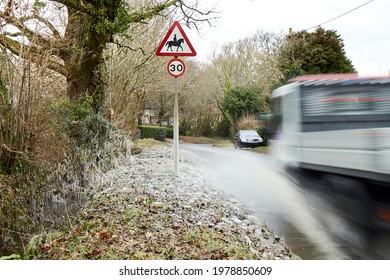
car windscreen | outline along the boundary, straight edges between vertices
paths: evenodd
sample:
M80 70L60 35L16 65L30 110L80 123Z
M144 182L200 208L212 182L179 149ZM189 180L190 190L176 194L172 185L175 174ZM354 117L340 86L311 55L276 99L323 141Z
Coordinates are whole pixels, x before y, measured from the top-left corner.
M259 137L258 133L255 131L241 131L241 136L257 137Z

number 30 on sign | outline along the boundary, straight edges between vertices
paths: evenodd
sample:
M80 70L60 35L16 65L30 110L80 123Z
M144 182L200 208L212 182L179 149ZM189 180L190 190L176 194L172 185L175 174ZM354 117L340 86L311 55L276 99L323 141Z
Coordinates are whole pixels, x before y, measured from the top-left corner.
M170 75L176 77L178 77L184 74L186 68L184 63L182 60L178 59L174 59L170 61L169 62L167 66L167 70Z

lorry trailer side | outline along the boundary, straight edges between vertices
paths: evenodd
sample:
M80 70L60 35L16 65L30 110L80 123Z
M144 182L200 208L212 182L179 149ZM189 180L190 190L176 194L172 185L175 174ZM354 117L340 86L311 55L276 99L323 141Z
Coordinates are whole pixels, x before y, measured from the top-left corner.
M337 198L353 219L375 228L383 228L390 229L390 77L372 77L364 78L353 75L311 75L295 78L291 83L274 90L271 97L271 107L273 118L274 135L271 144L277 160L283 168L300 177L316 183L319 187L326 189Z

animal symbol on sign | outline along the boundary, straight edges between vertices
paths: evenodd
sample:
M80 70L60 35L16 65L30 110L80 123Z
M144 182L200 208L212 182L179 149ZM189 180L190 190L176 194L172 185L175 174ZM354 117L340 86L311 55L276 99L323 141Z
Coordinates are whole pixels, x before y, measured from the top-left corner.
M165 45L165 46L169 46L167 47L167 51L169 50L173 51L172 47L174 46L177 47L176 50L177 53L179 49L180 48L183 52L183 46L182 48L181 44L184 43L184 39L183 38L177 39L176 35L175 33L173 40L171 41L167 41Z

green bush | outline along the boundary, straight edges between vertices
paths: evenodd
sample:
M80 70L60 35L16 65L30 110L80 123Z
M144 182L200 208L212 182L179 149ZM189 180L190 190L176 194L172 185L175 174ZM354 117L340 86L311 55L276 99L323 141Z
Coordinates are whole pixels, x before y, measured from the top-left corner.
M179 128L180 135L185 136L187 136L187 133L190 129L190 125L186 119L184 119L180 121Z
M231 124L226 118L223 118L218 124L217 128L216 129L216 134L218 137L227 138L230 136L230 132Z
M157 140L164 141L169 134L171 129L163 127L147 126L138 126L139 131L140 129L141 135L141 139L151 138ZM173 136L173 131L172 134Z
M166 130L166 134L167 132L166 137L171 138L173 138L173 133L174 135L173 128L165 128ZM180 129L179 130L180 132Z

